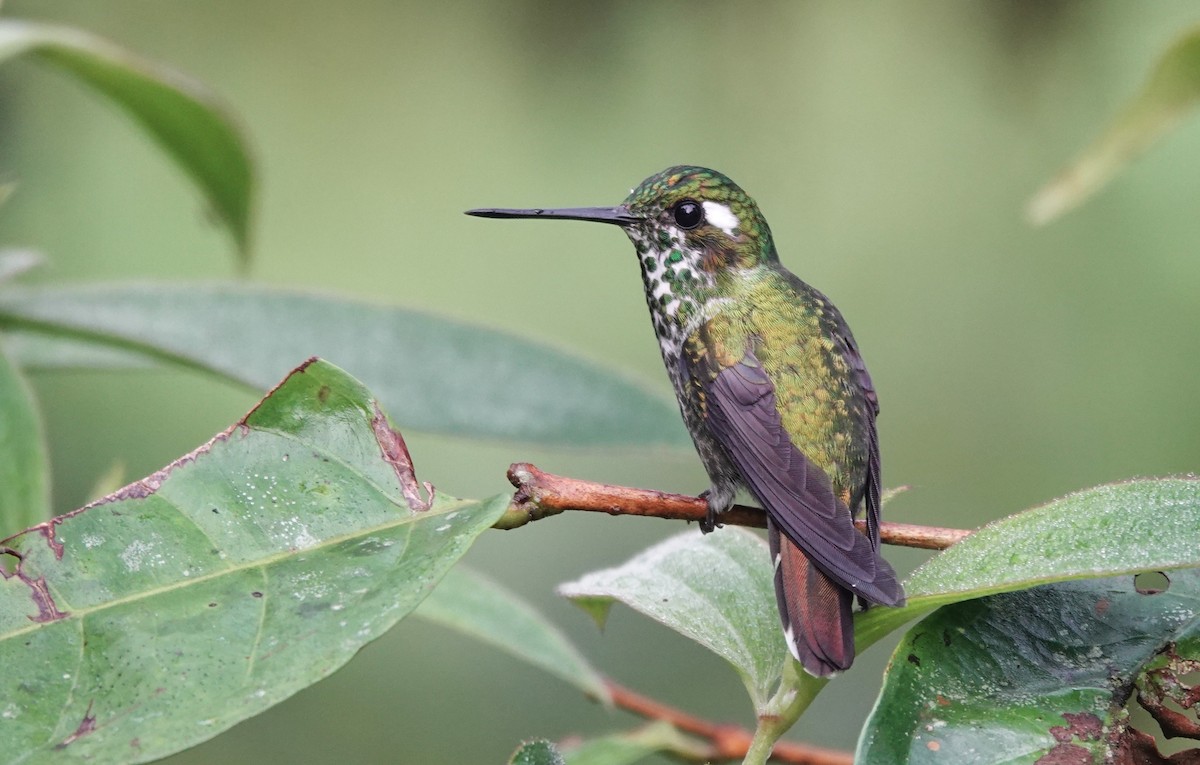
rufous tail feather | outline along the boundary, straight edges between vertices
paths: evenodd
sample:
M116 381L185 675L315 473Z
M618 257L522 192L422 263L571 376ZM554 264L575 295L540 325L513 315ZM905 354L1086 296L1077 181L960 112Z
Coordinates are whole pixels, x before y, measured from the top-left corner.
M811 563L801 550L786 537L781 535L774 523L768 522L769 543L775 566L775 582L778 605L790 651L810 674L824 677L849 668L854 658L853 594L838 585Z

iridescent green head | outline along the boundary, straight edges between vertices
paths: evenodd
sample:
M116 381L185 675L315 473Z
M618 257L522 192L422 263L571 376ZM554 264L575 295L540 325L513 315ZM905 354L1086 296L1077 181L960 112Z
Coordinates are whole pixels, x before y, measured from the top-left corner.
M729 278L760 267L777 265L778 261L770 230L754 201L728 177L711 169L676 165L643 181L620 206L604 208L507 209L474 209L467 213L478 217L512 218L573 219L621 225L637 250L647 302L665 355L677 355L681 339L722 300Z
M778 261L769 227L754 201L735 182L716 170L693 166L675 166L647 178L627 197L622 206L638 219L637 223L624 225L640 254L657 249L669 242L675 247L699 255L699 267L711 273L723 268L747 268Z
M652 252L664 253L681 252L692 267L711 275L725 268L748 268L778 262L770 230L755 202L732 180L717 171L696 166L675 166L647 178L618 207L604 208L513 209L482 209L467 211L470 215L499 218L530 218L582 220L614 224L622 227L633 241L641 258Z

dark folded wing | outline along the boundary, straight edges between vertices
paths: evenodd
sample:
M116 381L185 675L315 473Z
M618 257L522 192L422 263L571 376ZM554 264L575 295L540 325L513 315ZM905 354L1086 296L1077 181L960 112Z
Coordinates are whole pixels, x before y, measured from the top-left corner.
M854 528L849 508L836 496L829 477L793 444L778 412L773 384L752 352L748 351L741 361L711 374L689 369L689 376L702 381L708 425L742 475L748 487L781 530L833 580L870 601L890 605L902 601L902 591L890 566L878 555L870 540ZM873 461L878 475L878 456Z

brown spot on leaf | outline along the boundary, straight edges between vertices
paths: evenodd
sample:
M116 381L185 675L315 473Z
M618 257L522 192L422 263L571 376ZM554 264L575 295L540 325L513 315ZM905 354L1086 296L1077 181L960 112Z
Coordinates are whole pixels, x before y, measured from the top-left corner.
M935 702L940 706L946 707L951 705L951 701L945 697L938 693L935 697Z
M64 548L62 543L56 539L55 529L60 520L54 519L49 521L44 522L32 527L31 531L35 531L43 535L47 544L55 555L56 559L61 560L63 556Z
M38 610L38 615L27 617L32 621L40 623L52 622L67 617L69 614L58 609L50 592L44 576L33 579L28 578L18 572L19 577L30 586L31 595Z
M940 750L940 742L936 740L931 740L926 743L926 747L931 751L935 752Z
M402 492L410 509L414 511L426 511L432 506L434 491L433 486L428 483L422 484L429 495L427 499L421 496L421 485L417 480L411 456L401 435L389 426L387 419L376 402L371 425L385 461L391 464L400 484Z
M1079 741L1096 741L1100 739L1103 729L1103 721L1093 713L1083 712L1079 713L1062 713L1067 725L1050 727L1049 732L1058 743L1044 755L1036 761L1038 765L1091 765L1095 761L1091 750L1072 742Z
M89 702L87 709L83 718L76 730L61 742L55 746L55 750L61 750L88 734L94 731L96 727L96 717L92 714L93 702Z
M1095 761L1091 753L1086 749L1076 744L1060 743L1054 747L1036 761L1036 765L1094 765Z
M1103 729L1103 722L1098 716L1092 713L1083 712L1079 713L1063 713L1062 717L1069 723L1070 730L1079 738L1085 740L1099 740Z
M1103 617L1108 611L1111 606L1111 601L1105 597L1098 599L1094 608L1095 614L1098 617Z
M0 549L0 554L17 560L15 566L9 571L0 566L0 577L7 579L16 578L29 587L31 597L38 611L37 615L27 615L28 619L36 623L45 623L55 621L67 617L70 613L59 610L49 590L48 585L44 576L32 577L24 571L25 560L23 555L15 550L6 547Z
M318 389L317 398L320 403L323 404L327 403L331 393L331 388L327 385L323 385Z
M920 666L921 662L920 658L916 654L910 653L907 657L907 661L913 664L918 667Z

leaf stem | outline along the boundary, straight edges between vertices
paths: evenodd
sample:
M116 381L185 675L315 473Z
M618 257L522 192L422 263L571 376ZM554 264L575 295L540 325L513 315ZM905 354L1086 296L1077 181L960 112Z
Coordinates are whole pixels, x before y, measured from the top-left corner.
M828 682L827 678L818 678L798 670L798 664L789 660L785 665L779 691L769 705L770 709L782 708L777 711L759 715L754 737L743 761L743 765L763 765L781 745L777 740L793 726ZM841 752L830 752L825 750L823 758L810 760L813 765L841 765L852 761L852 756ZM829 755L835 755L845 759L838 759Z
M665 721L681 731L707 740L711 749L704 753L702 761L742 759L744 763L765 763L768 759L789 765L851 765L854 757L847 752L788 742L777 742L778 738L795 720L812 699L823 683L814 679L806 698L803 698L806 686L802 684L797 695L782 714L772 716L767 724L768 730L764 732L764 718L760 718L758 728L753 735L747 729L734 725L717 723L696 717L676 708L640 694L611 680L604 680L615 706L649 719ZM791 714L790 722L784 721ZM751 760L752 751L756 759Z
M569 510L652 517L699 522L705 518L707 506L703 498L593 482L547 473L528 463L513 463L508 472L508 478L517 490L508 510L493 527L508 530ZM886 544L926 549L945 549L970 534L972 530L883 522L880 527L881 539ZM761 509L738 505L721 515L722 524L756 527L765 527L765 515ZM855 522L862 528L865 522L860 520Z

